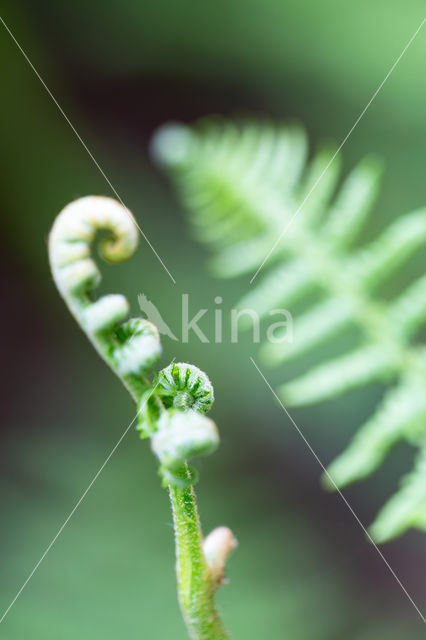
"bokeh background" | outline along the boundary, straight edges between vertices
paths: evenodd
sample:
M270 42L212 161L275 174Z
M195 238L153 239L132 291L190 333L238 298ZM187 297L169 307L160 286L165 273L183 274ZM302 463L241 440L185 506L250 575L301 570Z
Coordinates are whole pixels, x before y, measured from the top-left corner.
M143 292L155 303L174 330L179 331L180 295L189 292L191 309L214 308L214 296L221 295L229 309L247 285L246 281L218 282L205 269L205 251L193 241L168 183L149 160L148 145L153 131L166 120L190 121L210 113L266 115L278 120L295 118L305 123L313 142L342 139L425 15L423 0L382 0L345 3L334 0L197 1L193 0L112 0L64 3L40 0L36 3L2 2L3 18L177 280L175 287L143 240L135 258L119 268L104 267L103 291L127 293L136 314L138 293ZM60 300L47 269L46 237L56 214L68 201L86 194L112 195L112 191L5 29L0 24L0 56L2 68L0 198L2 242L2 394L0 606L5 610L135 413L127 395L93 351ZM217 398L213 413L223 437L219 452L201 462L200 507L204 531L222 523L231 526L241 543L229 566L230 584L221 589L219 603L234 638L248 640L260 637L297 640L415 640L426 637L424 624L339 497L324 493L319 484L320 468L247 359L256 352L248 337L237 344L202 344L194 337L187 346L164 339L163 367L174 357L197 364L211 375ZM185 640L186 635L176 603L171 515L148 445L131 430L0 626L2 639L56 640L138 638ZM398 215L426 203L425 158L425 76L426 30L422 30L343 149L345 170L368 151L381 153L387 165L383 191L368 231L373 234ZM294 411L294 416L325 464L338 453L384 392L379 385L322 406ZM348 499L366 525L396 487L401 474L410 468L413 451L401 445L373 478L347 491ZM420 608L426 612L426 536L412 532L382 550ZM271 381L282 381L282 373L270 372ZM207 334L214 332L207 318L202 325Z

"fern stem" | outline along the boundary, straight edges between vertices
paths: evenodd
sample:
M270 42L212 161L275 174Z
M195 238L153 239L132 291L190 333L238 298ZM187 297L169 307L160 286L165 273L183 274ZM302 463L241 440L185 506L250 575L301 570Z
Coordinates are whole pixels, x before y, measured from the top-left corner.
M214 598L216 586L214 578L208 566L203 549L203 541L195 493L193 486L183 489L170 484L168 488L172 507L174 524L177 563L176 567L179 599L181 609L190 637L194 640L229 640L229 636L221 620L214 602Z

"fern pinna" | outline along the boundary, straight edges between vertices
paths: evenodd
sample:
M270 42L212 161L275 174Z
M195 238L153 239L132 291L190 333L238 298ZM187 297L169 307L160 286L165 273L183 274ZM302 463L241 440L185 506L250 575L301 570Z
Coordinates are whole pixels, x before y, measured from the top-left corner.
M217 276L226 277L255 272L285 229L281 240L247 293L236 306L256 310L262 317L275 307L309 302L310 307L295 318L293 343L263 344L263 356L270 363L277 364L298 358L354 326L360 334L358 345L345 355L327 361L281 387L277 392L288 406L306 405L328 399L370 382L381 381L392 385L376 412L358 431L349 446L329 467L330 476L339 488L367 476L377 469L393 445L404 439L419 449L413 470L405 477L400 489L381 510L371 528L375 541L386 541L412 527L426 530L426 349L411 342L426 317L426 277L422 277L391 302L378 298L378 286L393 275L413 253L426 242L426 208L418 209L399 218L371 244L359 248L353 246L377 196L382 166L376 157L366 157L349 175L334 195L339 179L339 156L329 165L335 149L323 148L309 162L306 135L301 127L205 120L192 128L181 125L165 125L155 136L152 145L154 157L171 175L198 238L215 252L210 265ZM331 482L324 476L324 483L332 490Z

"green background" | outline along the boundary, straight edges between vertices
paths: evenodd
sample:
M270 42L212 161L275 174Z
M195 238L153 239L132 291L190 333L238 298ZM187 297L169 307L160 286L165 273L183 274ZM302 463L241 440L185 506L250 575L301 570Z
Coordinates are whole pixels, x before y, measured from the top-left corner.
M264 0L75 2L40 0L36 3L4 3L1 15L177 281L173 284L143 240L134 259L119 268L103 267L102 291L125 292L137 314L137 293L146 293L175 332L179 332L181 293L189 293L191 310L214 307L214 296L221 295L228 310L248 287L247 280L216 282L205 267L206 252L193 241L169 185L149 160L148 143L155 128L167 120L189 121L210 113L267 115L279 120L295 118L305 123L313 143L326 139L342 140L424 17L424 2L385 0L355 2ZM0 208L2 239L2 444L0 607L5 610L132 418L134 410L124 390L97 357L66 310L53 285L47 264L46 237L56 214L68 201L86 194L114 194L6 30L0 25L2 88L0 104L1 171ZM227 523L241 543L229 564L230 584L222 587L218 601L233 637L248 640L260 637L297 640L416 640L424 637L424 624L338 495L325 494L319 486L319 466L248 360L256 351L248 335L237 344L176 343L164 337L163 367L174 357L197 364L212 377L217 399L212 413L223 438L217 454L200 462L199 502L204 530ZM170 511L149 446L130 431L0 626L0 638L43 640L139 638L184 640L186 635L175 598L174 557ZM426 32L423 28L343 148L345 172L367 151L382 154L387 165L382 194L367 232L372 236L393 218L426 202L425 159L425 72ZM353 393L335 402L293 412L295 419L325 464L331 461L384 393L380 386ZM368 524L412 462L412 450L401 445L374 478L345 492L362 521ZM426 612L426 536L413 532L383 548L383 552L419 607ZM206 335L213 336L213 313L201 322ZM283 381L283 372L266 371L273 384ZM424 253L409 267L414 271L424 265Z

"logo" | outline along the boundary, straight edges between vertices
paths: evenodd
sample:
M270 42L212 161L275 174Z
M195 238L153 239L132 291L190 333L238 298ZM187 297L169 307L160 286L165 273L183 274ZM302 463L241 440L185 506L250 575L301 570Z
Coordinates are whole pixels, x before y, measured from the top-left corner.
M224 314L223 309L219 307L223 301L222 296L215 296L214 301L215 306L213 310L205 308L196 310L190 319L189 304L189 294L182 294L181 303L181 334L179 339L163 318L157 307L142 292L138 297L139 307L149 321L156 325L160 334L168 337L174 341L179 341L183 343L188 343L191 335L196 336L199 341L205 343L222 343L227 341L238 343L240 329L247 330L251 324L253 343L261 343L261 318L258 312L250 308L242 309L231 309L229 314ZM267 317L271 320L277 317L282 318L278 321L266 323L266 318L262 318L265 327L265 341L276 344L286 342L293 343L293 321L291 313L285 309L273 309L268 312ZM209 314L213 314L214 335L210 340L200 325L203 318Z

